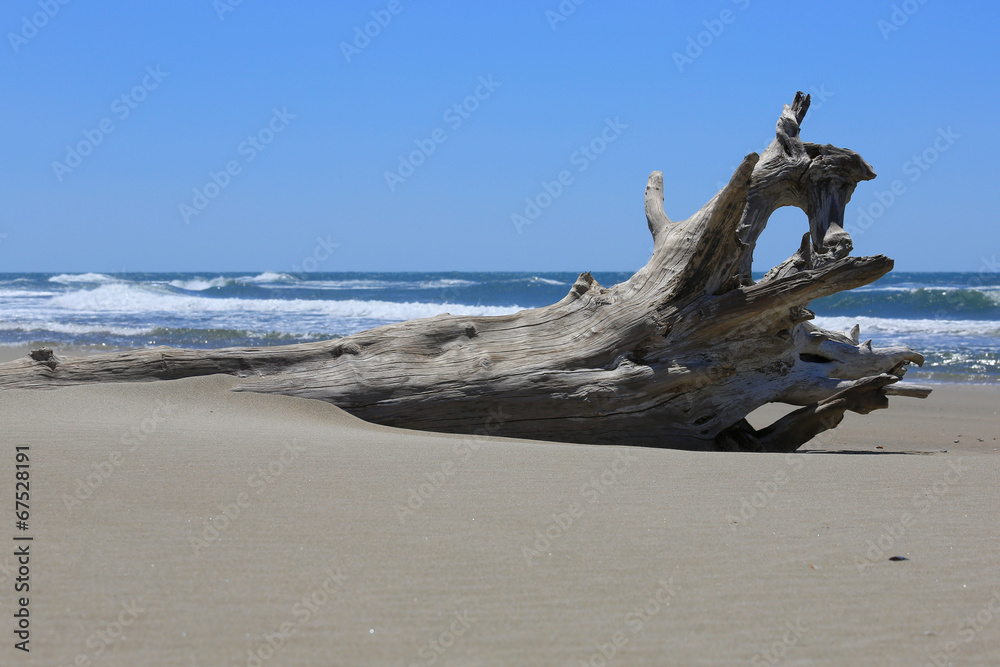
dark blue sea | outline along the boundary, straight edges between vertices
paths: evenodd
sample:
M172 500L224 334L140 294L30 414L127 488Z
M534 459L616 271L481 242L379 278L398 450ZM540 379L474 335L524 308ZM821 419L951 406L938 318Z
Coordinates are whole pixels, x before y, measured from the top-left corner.
M255 273L0 274L0 346L49 345L132 347L163 345L199 348L278 345L347 335L384 324L439 314L498 315L553 303L564 296L576 278L577 273L325 273L291 274ZM847 330L860 323L862 340L872 337L874 345L908 345L928 357L924 369L912 369L906 379L946 382L1000 383L1000 273L893 273L868 286L815 301L809 307L817 313L816 323L826 329ZM629 273L593 273L606 286L628 279Z

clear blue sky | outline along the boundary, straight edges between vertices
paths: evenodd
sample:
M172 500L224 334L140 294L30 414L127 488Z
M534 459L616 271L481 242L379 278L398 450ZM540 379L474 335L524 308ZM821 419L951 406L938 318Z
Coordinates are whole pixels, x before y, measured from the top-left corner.
M709 199L746 153L767 147L782 107L799 90L819 92L803 127L804 139L856 149L880 176L858 187L846 218L851 226L865 207L878 214L855 240L856 255L883 253L895 258L897 270L983 270L983 260L1000 256L1000 234L995 201L1000 143L997 119L1000 9L996 3L895 2L769 2L746 0L691 3L586 1L558 22L559 0L507 3L366 0L362 2L140 2L6 0L0 10L3 159L0 180L0 271L291 271L313 256L316 270L632 270L646 262L651 245L643 213L643 191L650 170L664 171L667 215L685 219ZM793 253L806 226L804 213L785 209L775 216L761 241L754 268L765 269ZM520 233L511 220L544 190L543 180L559 195ZM399 160L420 148L435 147L411 173ZM880 212L877 196L898 180L900 195ZM211 172L226 186L200 201ZM908 162L926 152L936 159L924 169ZM355 33L380 17L367 43ZM601 154L576 152L591 142Z

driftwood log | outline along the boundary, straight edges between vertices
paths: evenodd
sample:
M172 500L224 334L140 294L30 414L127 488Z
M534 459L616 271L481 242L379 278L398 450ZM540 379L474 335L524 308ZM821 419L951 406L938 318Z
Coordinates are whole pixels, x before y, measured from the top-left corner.
M0 366L0 388L47 388L84 383L164 380L221 373L245 378L236 389L326 400L357 416L378 424L455 433L477 433L558 441L711 450L791 451L842 420L845 411L864 413L888 406L887 394L926 397L929 388L897 384L909 363L923 364L923 357L906 347L873 348L870 340L859 344L858 327L846 334L814 327L807 305L814 299L870 283L891 270L894 262L885 256L851 257L852 242L843 225L845 207L858 182L876 177L871 167L854 151L802 142L798 133L810 99L799 92L780 116L774 141L762 154L748 154L725 187L691 218L674 223L664 213L662 173L653 171L646 188L645 211L655 247L649 263L625 282L605 288L584 272L561 301L549 306L496 317L441 316L392 324L331 341L266 348L191 350L161 347L85 358L60 358L48 349L36 350L27 358ZM798 251L755 283L750 276L754 245L772 213L782 206L796 206L807 214L810 225ZM744 417L770 401L804 406L760 431L753 428Z

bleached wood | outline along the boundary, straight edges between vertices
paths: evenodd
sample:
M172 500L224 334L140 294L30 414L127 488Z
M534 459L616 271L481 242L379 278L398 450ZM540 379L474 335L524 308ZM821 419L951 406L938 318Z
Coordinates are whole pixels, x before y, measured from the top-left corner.
M627 281L607 288L583 272L564 299L550 306L497 317L440 316L384 326L337 340L277 347L206 350L155 348L81 358L60 358L49 350L34 351L32 357L0 366L0 388L49 388L82 383L165 380L224 372L245 379L236 389L325 400L374 423L435 431L489 434L571 442L699 449L792 451L821 431L834 427L847 411L866 412L888 406L887 394L924 397L931 389L897 384L909 363L923 364L922 356L905 347L873 348L870 340L859 344L858 327L847 335L814 327L808 305L813 299L868 284L893 268L885 256L850 257L851 239L843 229L844 209L857 183L876 175L855 151L801 142L799 133L810 99L799 92L779 117L775 139L762 154L748 154L725 187L691 218L673 223L664 212L662 172L653 172L646 187L645 210L655 247L649 263ZM773 211L789 204L806 211L810 228L797 252L755 284L750 275L754 245ZM804 406L764 429L754 430L744 417L769 401Z

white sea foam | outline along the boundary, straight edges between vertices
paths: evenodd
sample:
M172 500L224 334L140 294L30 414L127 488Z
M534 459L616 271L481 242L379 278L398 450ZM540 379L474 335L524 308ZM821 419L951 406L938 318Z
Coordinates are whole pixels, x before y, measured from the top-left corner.
M287 274L266 271L255 276L243 276L236 279L240 283L264 284L278 282L288 282L295 281L296 278Z
M14 290L0 289L0 299L19 299L45 297L54 296L59 292L51 291L27 290Z
M435 289L451 287L461 287L470 286L478 284L477 282L463 279L437 279L439 280L423 281L419 282L418 284L421 289Z
M478 284L477 282L463 279L443 279L423 281L408 281L369 279L323 280L313 280L306 277L301 281L293 284L271 285L269 287L322 289L339 290L369 290L392 289L443 289L469 286Z
M544 284L555 285L568 285L569 283L535 276L530 277L530 282L539 282Z
M856 324L860 325L862 340L871 333L926 335L990 336L994 337L1000 335L1000 321L990 320L905 319L897 318L853 317L833 317L819 316L812 321L821 328L838 331L848 331Z
M181 280L171 280L168 284L176 288L188 291L203 291L208 289L224 287L236 283L262 285L270 285L274 283L284 283L288 286L300 286L287 284L298 282L296 278L288 274L272 272L264 272L257 275L247 275L234 278L228 278L221 276L212 279L199 277Z
M30 322L12 322L0 321L0 330L7 331L16 331L31 332L35 331L78 335L91 334L108 334L125 336L146 334L154 330L154 327L132 327L110 326L102 324L78 324L43 320Z
M323 315L335 318L362 318L390 321L429 317L446 312L457 315L504 315L522 310L517 306L504 307L416 302L393 302L374 300L332 300L213 298L191 295L180 295L150 287L121 284L108 284L92 289L59 294L48 301L50 307L78 313L127 313L132 314L167 313L176 315L218 313L275 313L311 315Z
M856 288L847 293L915 293L922 290L929 293L946 293L956 291L969 291L982 292L994 296L1000 295L1000 286L992 285L939 285L905 284L885 286L875 284Z
M203 291L207 289L223 287L230 282L228 278L218 277L213 279L196 278L185 280L171 280L168 284L176 288L188 291Z
M110 283L119 281L115 278L106 274L94 273L84 273L80 274L61 274L50 277L49 282L64 284L74 284L87 283L91 284L98 283Z

